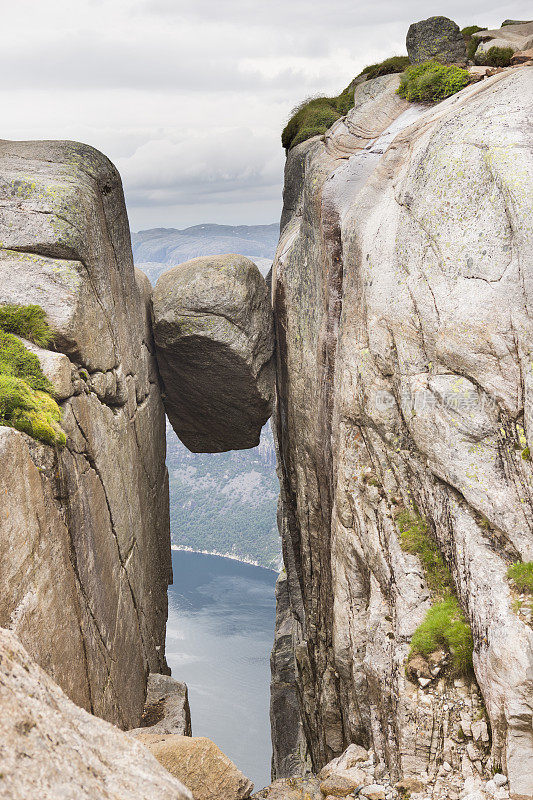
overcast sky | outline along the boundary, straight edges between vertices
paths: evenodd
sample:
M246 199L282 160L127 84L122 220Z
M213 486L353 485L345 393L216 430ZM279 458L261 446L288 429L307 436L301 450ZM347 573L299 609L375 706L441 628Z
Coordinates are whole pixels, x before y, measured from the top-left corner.
M96 0L0 0L3 37L0 52L2 138L18 139L53 138L82 140L106 152L122 173L132 230L158 226L181 227L198 223L265 224L279 220L284 156L278 136L292 109L304 97L318 93L339 93L365 65L405 51L405 35L410 22L441 13L463 25L499 26L504 18L531 19L531 0L505 3L488 0L449 0L445 3L336 0Z

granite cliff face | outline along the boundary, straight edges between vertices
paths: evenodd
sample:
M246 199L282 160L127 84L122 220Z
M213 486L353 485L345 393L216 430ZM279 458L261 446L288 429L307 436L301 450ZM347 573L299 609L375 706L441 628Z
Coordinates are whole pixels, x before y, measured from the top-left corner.
M0 303L39 304L45 311L55 334L55 352L36 349L45 373L52 381L62 408L62 424L67 436L67 447L58 451L8 427L0 427L1 488L0 585L0 626L14 631L30 654L78 705L120 726L137 726L144 705L147 673L165 671L164 645L167 610L166 588L171 578L168 511L168 482L165 464L165 422L145 300L135 281L128 226L120 177L106 157L86 146L67 142L0 142Z
M290 774L298 763L316 772L353 742L375 751L377 776L420 777L448 793L476 787L501 767L509 776L511 797L533 798L533 631L506 575L510 563L533 561L533 471L529 454L533 443L533 131L530 114L533 101L533 67L502 72L433 107L411 105L397 96L398 76L381 77L357 87L355 108L327 132L292 149L287 160L281 237L273 269L273 291L277 344L277 405L275 414L281 487L280 524L287 575L279 589L277 637L273 655L274 778ZM451 574L454 595L472 630L474 675L454 676L443 656L416 664L409 655L412 636L434 601L420 558L402 546L399 521L403 513L425 527ZM285 708L300 710L284 720Z

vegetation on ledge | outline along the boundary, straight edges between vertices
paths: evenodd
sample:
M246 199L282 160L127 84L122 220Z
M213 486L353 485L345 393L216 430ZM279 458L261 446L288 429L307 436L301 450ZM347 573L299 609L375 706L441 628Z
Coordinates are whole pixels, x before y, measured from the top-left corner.
M518 562L509 567L507 574L508 579L512 580L518 591L524 593L533 594L533 561L528 562Z
M354 104L354 81L358 78L365 78L369 80L384 75L401 72L408 66L409 60L407 56L395 56L376 64L368 65L337 97L322 97L308 98L293 110L291 117L284 129L281 137L283 147L288 150L316 135L322 135L339 119L347 114Z
M428 611L423 621L414 632L411 643L409 658L417 654L427 656L441 647L450 653L452 668L455 673L466 674L472 670L473 641L470 627L466 621L454 593L454 585L450 572L436 543L430 535L426 521L418 514L404 510L397 516L396 520L400 533L400 545L404 551L417 556L421 562L428 587L436 601Z
M53 340L53 334L51 329L46 320L46 316L44 310L38 305L22 305L7 304L0 307L0 330L23 337L41 347L46 347Z
M412 102L436 102L446 99L466 87L470 81L469 73L461 67L445 65L435 61L430 61L418 65L414 65L406 69L401 78L398 94L405 99Z
M430 590L435 595L443 598L453 593L453 582L448 568L436 543L429 535L427 524L419 515L414 515L405 510L400 513L397 518L397 524L400 531L400 545L405 552L418 556L422 564L427 584Z
M30 352L16 336L22 336L41 346L50 343L53 334L47 323L44 311L38 306L23 306L7 305L0 308L0 425L15 428L48 445L65 446L66 436L60 425L61 410L52 396L53 386L43 374L39 360L35 354Z
M514 54L514 50L509 47L502 47L492 46L487 52L483 53L479 56L475 57L476 64L485 66L500 67L506 67L510 66L511 60Z
M458 674L466 674L473 669L472 657L473 651L473 643L471 630L463 614L455 597L449 596L448 598L432 606L428 611L424 620L413 635L411 643L411 654L418 653L426 657L440 648L444 648L451 654L453 671Z
M461 30L466 46L468 59L473 61L477 49L480 43L480 39L473 37L473 34L487 29L487 28L474 25L465 27Z

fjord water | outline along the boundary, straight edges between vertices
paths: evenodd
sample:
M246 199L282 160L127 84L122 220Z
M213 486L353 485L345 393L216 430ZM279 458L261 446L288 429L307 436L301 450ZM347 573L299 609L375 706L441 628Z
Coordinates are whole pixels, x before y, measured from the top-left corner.
M188 683L193 735L210 737L254 783L257 790L269 784L271 748L269 718L269 656L274 637L275 605L274 588L277 575L274 571L225 558L192 552L172 551L174 582L169 589L169 616L167 628L167 659L174 678Z

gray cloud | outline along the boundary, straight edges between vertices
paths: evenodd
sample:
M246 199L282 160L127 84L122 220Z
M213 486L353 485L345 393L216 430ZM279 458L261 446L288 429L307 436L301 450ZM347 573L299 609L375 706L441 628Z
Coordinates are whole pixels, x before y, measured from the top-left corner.
M268 223L279 217L283 163L279 134L292 108L307 95L339 92L364 65L403 51L409 22L442 12L461 24L498 25L505 17L530 18L530 2L518 0L501 5L493 0L472 0L467 6L458 0L430 7L425 0L331 1L327 4L310 0L224 0L76 0L47 0L46 4L33 1L3 7L4 40L0 51L2 138L70 138L88 142L105 151L121 170L133 226L193 224L206 221Z

